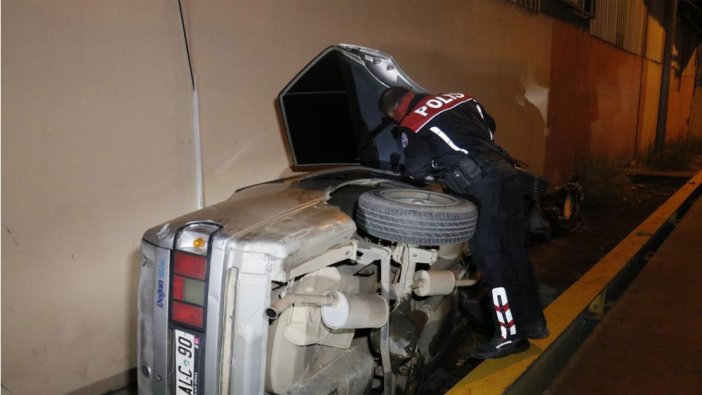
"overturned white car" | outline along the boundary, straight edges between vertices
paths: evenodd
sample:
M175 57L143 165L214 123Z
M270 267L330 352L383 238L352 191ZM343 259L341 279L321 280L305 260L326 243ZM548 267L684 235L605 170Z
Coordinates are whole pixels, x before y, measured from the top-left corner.
M411 182L397 174L403 165L403 152L390 124L384 122L375 104L382 90L395 84L423 91L401 71L390 56L368 48L340 45L328 48L316 58L280 93L280 107L296 165L336 164L345 166L284 180L273 181L236 191L228 200L156 226L144 233L139 288L138 337L139 392L145 394L317 394L414 393L423 374L446 349L459 318L455 288L472 285L464 259L467 241L473 234L478 213L473 203L441 193L441 186L431 181Z

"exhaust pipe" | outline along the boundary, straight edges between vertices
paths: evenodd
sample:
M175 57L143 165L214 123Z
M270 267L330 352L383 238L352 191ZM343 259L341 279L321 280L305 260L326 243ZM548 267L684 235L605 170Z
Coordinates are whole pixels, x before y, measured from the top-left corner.
M375 294L359 294L347 295L336 291L332 291L327 294L333 301L329 305L322 306L321 311L322 320L326 326L332 329L378 328L383 326L387 322L389 314L389 308L386 300L382 296Z
M432 271L420 270L415 273L414 278L413 291L416 295L421 297L430 296L447 295L452 293L456 287L461 287L474 286L479 280L479 278L469 279L456 279L455 273L450 270L438 270Z
M302 304L320 306L322 320L328 328L335 329L380 328L388 321L389 309L387 301L382 296L375 294L346 294L336 291L331 291L324 295L302 294L289 294L280 299L264 311L268 319L275 319L293 304Z
M329 295L298 294L289 294L281 298L268 308L265 311L266 316L270 319L275 319L289 307L294 304L303 304L319 306L324 306L332 303L333 301Z

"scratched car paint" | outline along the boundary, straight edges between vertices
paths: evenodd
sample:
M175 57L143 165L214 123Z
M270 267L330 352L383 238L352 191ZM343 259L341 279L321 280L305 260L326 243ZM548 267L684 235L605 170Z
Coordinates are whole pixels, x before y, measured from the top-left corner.
M477 217L475 206L464 200L441 193L441 186L432 180L408 180L401 175L404 161L401 138L377 110L377 98L387 86L402 85L420 92L425 91L402 71L392 57L377 50L349 45L335 45L324 50L297 74L279 95L278 102L293 164L299 168L323 164L331 168L288 179L271 181L238 190L227 200L154 226L143 235L139 291L138 336L139 391L143 394L316 394L415 393L423 375L441 359L464 320L458 310L456 286L471 286L465 241L472 235ZM436 106L450 103L456 96L448 96Z

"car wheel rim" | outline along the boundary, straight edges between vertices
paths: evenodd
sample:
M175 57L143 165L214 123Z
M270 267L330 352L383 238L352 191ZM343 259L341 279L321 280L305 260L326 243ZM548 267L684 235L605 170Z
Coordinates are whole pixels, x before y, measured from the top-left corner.
M400 203L430 207L443 207L452 206L456 204L458 200L450 196L443 194L439 194L428 191L416 190L418 191L388 189L380 191L379 193L383 198Z

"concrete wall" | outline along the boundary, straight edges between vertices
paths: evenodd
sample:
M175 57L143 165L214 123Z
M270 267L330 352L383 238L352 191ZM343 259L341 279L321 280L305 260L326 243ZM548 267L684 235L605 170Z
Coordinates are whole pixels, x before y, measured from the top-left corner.
M644 155L655 139L658 115L658 109L662 71L663 53L665 41L665 32L662 24L665 14L665 2L648 2L648 14L646 18L645 37L643 56L643 64L641 84L641 96L639 104L639 128L637 138L635 156L639 158Z
M671 79L670 83L666 137L668 141L687 137L690 126L690 118L695 87L695 74L698 66L696 63L696 57L693 55L692 59L686 64L682 70L673 69L671 72Z
M3 394L59 394L82 388L89 393L98 393L125 378L122 374L135 365L136 251L142 231L151 226L195 208L190 84L176 1L2 1L2 124L2 376ZM225 198L236 188L289 173L286 153L274 105L277 92L315 55L328 45L343 41L390 51L417 82L434 91L465 91L478 97L498 121L498 141L539 171L543 165L550 57L551 21L546 17L532 14L501 1L461 2L218 2L186 1L186 20L199 87L206 201L210 204Z
M123 372L135 365L137 254L141 233L149 226L194 208L190 87L174 1L2 1L2 376L3 394L61 394Z
M597 152L604 152L615 157L632 158L635 147L639 109L642 60L639 56L621 51L609 44L593 38L586 33L560 22L553 22L551 88L549 97L548 124L550 133L546 143L546 159L545 174L555 182L561 182L571 175L573 163L579 157L584 157Z
M640 105L639 132L637 140L637 157L641 157L653 146L656 134L662 72L663 53L665 38L665 31L660 21L649 14L647 21L647 36L641 85L642 91ZM695 76L698 66L695 54L686 65L679 65L676 60L677 50L673 48L673 63L671 70L667 119L666 124L666 140L669 141L688 136L699 136L695 132L696 125L692 125L691 117L695 92ZM657 8L651 11L660 14L663 3L652 3Z
M539 171L543 165L545 117L549 79L550 47L543 44L550 41L550 20L501 2L410 2L401 6L394 2L336 2L320 1L298 2L199 2L187 2L187 18L195 70L198 78L203 137L206 201L211 203L224 199L236 187L288 174L288 162L280 128L275 112L274 100L281 89L306 63L331 43L345 42L377 48L393 54L405 71L419 84L432 91L465 91L479 98L498 121L498 141Z
M651 146L655 138L658 114L662 68L662 58L665 32L658 20L649 15L647 19L644 57L622 51L564 23L554 21L552 30L551 85L548 115L549 136L546 142L546 155L545 173L552 181L561 182L571 174L575 159L597 153L605 153L614 158L629 160L641 157ZM681 73L671 72L666 135L668 141L688 134L694 89L694 79L697 65L693 58Z
M702 93L698 86L693 96L693 100L691 112L690 123L690 128L688 132L689 137L697 139L702 139Z
M590 145L592 152L604 152L616 157L633 158L636 140L642 64L641 57L629 53L625 53L596 39L593 44L593 51L590 55L588 65L590 69L592 86L597 96L597 118L593 120L591 127Z

